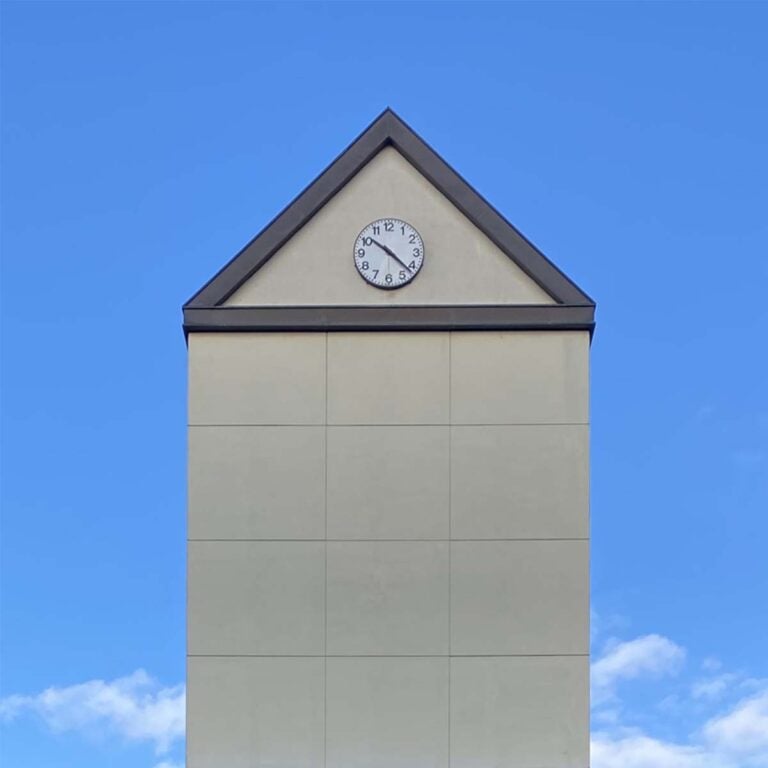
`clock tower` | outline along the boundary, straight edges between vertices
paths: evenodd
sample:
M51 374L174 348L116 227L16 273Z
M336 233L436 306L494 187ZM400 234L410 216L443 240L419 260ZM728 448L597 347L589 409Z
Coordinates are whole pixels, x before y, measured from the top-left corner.
M589 350L596 305L389 109L384 112L332 164L183 307L189 353L188 683L187 768L588 768L589 759Z

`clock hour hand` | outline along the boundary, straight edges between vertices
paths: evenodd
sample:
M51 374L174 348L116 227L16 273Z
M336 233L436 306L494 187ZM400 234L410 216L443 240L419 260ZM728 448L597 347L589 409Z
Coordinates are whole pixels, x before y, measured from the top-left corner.
M410 273L413 271L402 261L398 255L385 245L372 238L371 238L374 244L383 250L389 255L393 258L401 265Z

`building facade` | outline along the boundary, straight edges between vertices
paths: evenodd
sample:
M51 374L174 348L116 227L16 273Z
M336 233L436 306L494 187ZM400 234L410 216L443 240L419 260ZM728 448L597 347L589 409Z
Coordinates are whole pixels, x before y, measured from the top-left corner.
M188 682L187 768L587 768L589 761L589 352L595 303L529 243L393 113L387 109L336 161L183 307L189 354Z

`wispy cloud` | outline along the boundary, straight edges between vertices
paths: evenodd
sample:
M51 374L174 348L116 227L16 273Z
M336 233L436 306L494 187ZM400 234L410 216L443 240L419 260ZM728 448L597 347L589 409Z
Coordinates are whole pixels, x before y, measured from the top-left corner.
M694 679L683 679L671 694L668 688L683 669L687 654L684 648L662 635L650 634L626 641L610 641L592 665L594 720L601 725L592 735L592 768L768 768L768 681L722 670L720 663L707 659ZM16 695L0 700L0 719L8 721L27 715L38 716L53 732L75 731L95 738L116 735L127 741L149 743L163 756L184 736L185 686L163 687L141 669L129 676L111 681L95 680L67 687L53 687L33 695ZM633 682L654 681L655 699L633 720L631 702ZM662 736L669 709L664 703L674 699L675 720L696 721L689 733ZM155 764L154 768L183 768L183 763L167 759ZM656 734L652 725L654 707L662 726Z
M732 673L725 673L696 680L691 687L691 694L694 699L713 700L717 700L734 687L740 680L740 676Z
M650 634L630 641L610 644L607 650L592 666L591 674L593 702L601 704L615 697L617 687L621 682L645 676L656 678L677 673L685 659L685 650L665 637L655 634Z
M595 768L721 768L711 761L700 747L675 744L653 738L641 732L628 731L615 733L593 733L591 765Z
M176 740L183 738L185 726L185 689L183 685L163 687L143 670L138 670L129 676L110 681L94 680L66 687L51 687L34 695L13 695L0 700L0 719L6 722L22 716L31 714L40 718L55 732L75 731L91 736L117 735L127 741L151 743L159 755L167 753ZM158 768L172 768L172 764L162 762Z
M711 674L686 685L684 693L676 692L670 694L663 684L664 679L681 671L687 655L685 649L661 635L648 635L625 642L612 642L592 666L594 721L602 725L592 735L592 768L768 768L768 681L748 678L742 674L720 671L720 665L709 658L703 666ZM646 725L640 728L626 712L631 710L626 704L632 695L620 684L643 679L660 681L655 699L639 716ZM661 713L668 712L672 701L678 720L699 722L690 731L674 741L649 732L648 720L653 720L654 707Z
M704 739L714 750L734 761L734 764L746 766L768 766L768 684L764 689L740 702L728 712L710 719L703 728Z

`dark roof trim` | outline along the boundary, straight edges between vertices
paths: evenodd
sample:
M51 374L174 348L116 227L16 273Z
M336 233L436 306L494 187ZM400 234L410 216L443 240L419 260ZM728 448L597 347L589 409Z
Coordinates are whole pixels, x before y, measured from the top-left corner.
M503 330L586 330L591 334L594 328L594 306L535 305L502 306L479 305L475 306L406 306L260 307L184 308L184 332L225 331L239 332L292 331L356 331Z
M385 146L393 146L449 200L544 290L561 305L594 306L592 299L567 277L518 231L391 110L387 109L324 171L290 204L185 304L185 318L187 309L217 308L274 255L279 248L286 242ZM185 319L185 330L191 330Z

